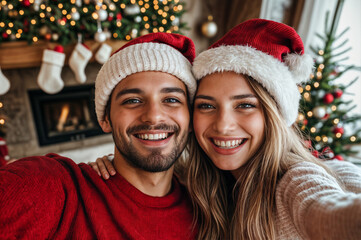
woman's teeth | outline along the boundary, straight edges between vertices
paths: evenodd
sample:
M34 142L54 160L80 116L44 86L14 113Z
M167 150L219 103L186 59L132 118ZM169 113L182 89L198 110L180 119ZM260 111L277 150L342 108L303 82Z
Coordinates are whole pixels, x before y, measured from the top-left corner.
M235 148L243 144L246 140L247 139L230 140L226 141L222 141L214 139L213 138L213 143L218 147L222 148L227 149Z
M162 140L167 138L169 134L167 133L160 133L156 134L137 134L136 137L143 140Z

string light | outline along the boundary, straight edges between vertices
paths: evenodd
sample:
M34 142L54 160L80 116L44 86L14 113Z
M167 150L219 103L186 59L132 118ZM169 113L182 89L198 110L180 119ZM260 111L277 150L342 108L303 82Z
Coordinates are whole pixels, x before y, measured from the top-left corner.
M334 135L338 138L341 138L342 134L340 133L336 133L336 135Z
M324 51L323 50L319 50L318 53L318 54L322 56L324 53Z
M336 117L333 121L333 122L336 126L339 122L339 119L337 118Z
M355 142L356 141L356 137L355 136L351 136L350 139L351 142Z
M311 127L310 131L312 132L310 133L315 133L316 132L316 128L315 127Z
M315 140L319 142L320 140L321 142L321 137L320 136L316 136L315 139Z

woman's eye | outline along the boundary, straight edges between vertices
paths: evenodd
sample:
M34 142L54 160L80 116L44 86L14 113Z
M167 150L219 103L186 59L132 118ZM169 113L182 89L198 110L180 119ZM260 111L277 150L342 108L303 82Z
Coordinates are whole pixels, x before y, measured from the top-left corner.
M214 106L210 104L202 103L203 104L198 104L197 107L199 109L214 109Z
M241 108L252 108L257 107L253 104L249 103L241 103L243 104L239 104L238 107Z

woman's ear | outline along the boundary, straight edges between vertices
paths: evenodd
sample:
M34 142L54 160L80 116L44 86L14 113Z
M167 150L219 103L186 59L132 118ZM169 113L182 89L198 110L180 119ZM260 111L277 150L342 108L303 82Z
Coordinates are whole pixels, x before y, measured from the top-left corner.
M112 132L112 127L109 120L108 116L106 115L104 119L104 120L99 121L99 124L104 132L108 133Z

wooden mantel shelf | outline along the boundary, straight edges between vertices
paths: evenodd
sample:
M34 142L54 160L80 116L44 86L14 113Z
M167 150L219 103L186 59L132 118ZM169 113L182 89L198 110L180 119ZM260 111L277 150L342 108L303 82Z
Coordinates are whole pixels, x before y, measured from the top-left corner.
M45 41L41 41L28 45L28 43L24 41L17 41L13 42L6 42L0 44L0 69L15 69L33 67L37 67L41 66L42 62L42 58L44 49L52 49L59 44ZM93 54L93 56L90 61L95 61L94 57L97 51L100 47L102 43L99 43L93 40L89 40L84 42L85 45L89 47ZM126 43L126 41L111 40L107 40L105 43L111 46L114 52ZM74 50L75 44L64 47L64 52L66 56L65 64L67 64L69 58L73 50Z

